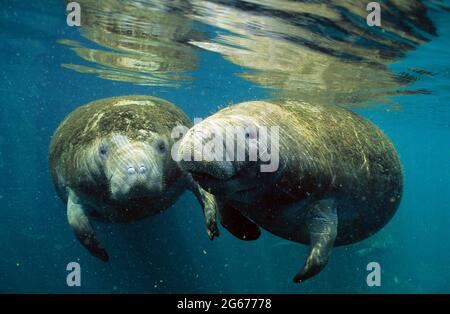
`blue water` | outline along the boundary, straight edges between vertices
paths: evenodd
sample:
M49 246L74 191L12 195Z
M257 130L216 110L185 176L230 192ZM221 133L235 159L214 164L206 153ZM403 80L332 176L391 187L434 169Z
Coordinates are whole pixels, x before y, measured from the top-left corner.
M67 224L65 207L54 192L47 164L48 146L53 133L64 117L80 105L105 97L133 94L155 95L175 103L191 117L204 117L229 104L251 99L270 98L268 90L238 75L248 70L231 62L218 53L200 49L194 50L199 64L189 73L195 80L176 88L165 86L141 86L128 82L114 81L70 70L60 65L69 63L86 64L68 46L59 44L58 39L69 39L85 42L77 28L65 25L65 6L63 1L2 1L0 14L1 40L0 57L0 292L39 293L127 293L131 292L166 293L172 292L251 293L320 293L327 292L360 293L449 293L450 287L450 133L450 20L446 11L431 11L429 15L439 33L388 66L397 74L413 68L428 70L433 75L420 75L409 89L427 89L430 93L392 96L389 101L400 106L399 110L389 110L389 106L381 104L353 109L378 125L391 138L401 158L405 179L404 193L400 208L390 223L381 231L369 239L351 246L336 248L328 266L320 274L300 285L292 284L292 277L303 264L309 247L283 240L264 231L259 241L245 242L237 240L222 228L221 236L212 242L206 236L201 210L192 194L186 192L172 208L157 216L127 225L96 224L100 237L111 258L107 264L92 257L78 242ZM381 287L368 287L366 283L366 264L377 261L383 270ZM66 265L73 261L79 262L82 272L82 287L68 287L66 283ZM199 23L196 27L208 34L221 31Z

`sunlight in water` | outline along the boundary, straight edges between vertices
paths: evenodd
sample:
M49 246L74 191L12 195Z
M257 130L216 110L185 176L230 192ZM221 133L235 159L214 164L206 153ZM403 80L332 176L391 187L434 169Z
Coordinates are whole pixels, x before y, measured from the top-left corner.
M59 42L68 46L90 65L66 64L62 66L79 72L95 74L106 79L130 82L141 85L162 86L180 86L184 81L192 79L190 73L198 67L196 47L219 53L231 62L242 67L244 72L240 76L271 90L276 97L292 97L314 102L352 106L365 105L377 102L389 103L389 96L404 93L426 93L426 90L411 90L403 88L415 81L415 73L393 73L388 66L435 35L435 27L426 15L427 9L418 1L397 0L382 4L383 20L382 28L366 26L366 7L350 1L299 2L266 0L262 1L210 1L198 0L169 2L156 0L150 1L121 1L115 0L101 1L84 0L79 2L83 8L81 34L88 42L81 43L65 40ZM201 31L201 25L209 25L217 28L212 34Z

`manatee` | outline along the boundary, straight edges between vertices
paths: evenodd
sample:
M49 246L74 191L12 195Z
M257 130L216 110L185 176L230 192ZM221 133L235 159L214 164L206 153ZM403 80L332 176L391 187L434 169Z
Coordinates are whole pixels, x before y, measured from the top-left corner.
M108 260L108 254L98 239L91 224L91 220L109 223L125 223L145 218L157 214L170 207L187 188L193 191L203 207L210 238L218 235L213 215L216 211L214 197L199 187L190 174L180 168L171 156L171 149L175 141L171 135L172 129L178 126L190 127L192 123L186 115L174 105L162 99L144 96L129 96L101 99L80 107L68 115L57 129L51 141L49 152L49 165L54 185L59 196L67 206L67 216L69 224L80 242L87 248L92 255L104 261Z
M385 226L395 213L401 200L403 181L401 165L395 149L389 140L378 127L362 117L341 107L322 104L313 104L297 100L283 99L270 101L253 101L236 104L221 110L192 127L183 138L178 147L178 159L181 167L192 174L193 178L206 190L215 195L222 225L235 236L244 240L256 240L260 235L260 227L279 237L311 246L309 254L303 267L294 278L294 282L301 282L319 273L327 264L333 247L355 243L372 235ZM244 160L237 158L239 150L245 153ZM258 154L251 160L250 154L256 147ZM278 128L278 133L270 131Z

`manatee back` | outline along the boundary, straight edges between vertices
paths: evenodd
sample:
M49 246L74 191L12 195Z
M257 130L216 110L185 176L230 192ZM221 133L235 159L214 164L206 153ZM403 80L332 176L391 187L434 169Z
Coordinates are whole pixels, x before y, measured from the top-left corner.
M285 100L277 103L291 116L287 129L295 134L288 142L280 144L292 153L296 152L292 165L281 180L281 186L288 186L294 194L319 198L332 195L336 198L338 209L338 234L335 245L346 244L356 242L368 237L386 225L396 212L401 199L403 187L403 178L401 164L395 148L385 134L376 126L366 119L346 109L328 105L313 105L302 102Z

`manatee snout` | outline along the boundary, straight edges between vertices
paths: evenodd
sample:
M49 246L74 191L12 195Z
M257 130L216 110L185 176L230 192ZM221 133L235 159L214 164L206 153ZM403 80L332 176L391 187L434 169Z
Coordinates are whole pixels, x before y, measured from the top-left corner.
M106 165L106 171L109 182L111 198L117 201L124 201L132 199L146 198L150 198L161 193L163 188L162 183L162 164L160 156L153 152L152 148L145 144L138 143L134 145L127 145L118 150L110 159Z
M211 128L211 126L202 124L193 127L184 137L180 143L177 153L177 157L178 163L182 169L191 173L194 178L200 182L209 178L213 179L227 180L236 174L236 170L233 157L229 147L227 147L223 131Z

